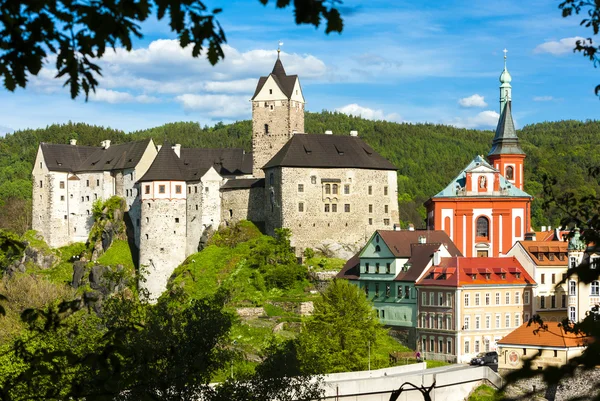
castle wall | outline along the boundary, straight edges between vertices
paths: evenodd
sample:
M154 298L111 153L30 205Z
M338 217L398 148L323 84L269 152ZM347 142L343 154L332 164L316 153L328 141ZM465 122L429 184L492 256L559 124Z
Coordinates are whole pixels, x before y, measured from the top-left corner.
M38 147L38 151L32 172L32 179L33 183L32 188L32 229L35 230L44 237L48 243L50 239L50 231L49 222L51 211L51 206L49 202L48 180L47 176L49 172L40 147Z
M242 220L248 220L258 224L264 222L265 194L264 188L258 188L229 189L221 191L222 197L222 206L221 221L226 225L234 224Z
M201 179L202 183L202 206L201 210L202 214L201 218L203 227L207 228L212 226L215 229L219 228L221 216L221 199L220 188L223 180L219 174L212 168L210 168Z
M391 229L399 220L397 197L397 177L395 171L361 169L276 168L267 170L265 194L267 196L265 216L267 232L272 235L276 227L284 227L292 231L292 244L299 251L308 247L315 248L327 242L339 243L353 249L357 249L364 244L375 229ZM273 173L273 185L270 184L270 173ZM337 195L334 188L337 184Z
M197 252L199 240L204 230L202 223L202 194L203 188L201 182L197 181L198 182L188 182L187 185L188 192L187 193L187 217L186 252L186 256Z
M145 194L145 188L142 188L141 202L140 253L140 265L145 270L146 280L140 283L141 287L149 291L151 301L157 299L166 288L168 280L175 268L185 260L186 254L186 183L181 181L158 181L149 183L142 183L143 186L150 185L150 194ZM164 185L164 192L159 191ZM178 187L182 190L177 192Z

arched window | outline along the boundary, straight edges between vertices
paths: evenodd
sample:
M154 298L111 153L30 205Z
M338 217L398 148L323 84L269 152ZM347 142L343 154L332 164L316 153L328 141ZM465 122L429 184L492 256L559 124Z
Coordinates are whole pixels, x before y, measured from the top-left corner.
M325 187L325 192L326 194L330 194L331 192L331 186L330 184L326 184Z
M447 215L444 219L444 230L450 237L451 235L451 218L448 216Z
M521 217L517 216L515 219L515 236L517 237L521 237L522 233L522 228L521 230L522 222Z
M594 281L591 283L590 290L590 296L600 296L600 282L598 281Z
M378 252L382 251L381 250L380 246L378 245L376 245L375 251Z
M478 237L485 238L489 238L489 221L486 217L482 216L477 219L476 230L477 230L476 235Z
M333 184L332 186L333 194L338 194L338 186L337 184Z
M514 170L512 166L507 166L505 170L505 178L508 180L514 180Z

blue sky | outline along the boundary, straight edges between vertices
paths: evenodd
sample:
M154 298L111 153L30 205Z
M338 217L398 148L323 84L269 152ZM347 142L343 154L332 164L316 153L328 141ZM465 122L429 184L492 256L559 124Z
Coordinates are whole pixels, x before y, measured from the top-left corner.
M107 53L101 64L104 74L97 92L88 102L71 100L61 82L52 78L55 74L51 61L38 77L32 77L28 88L14 92L0 91L0 133L19 129L43 127L51 123L84 122L132 131L177 121L195 121L210 125L220 121L228 122L251 118L250 99L259 76L268 74L275 60L278 40L283 41L282 60L289 74L299 74L309 111L336 110L369 118L395 121L444 123L462 127L488 129L494 127L498 119L499 76L503 67L503 49L508 48L508 67L513 79L513 113L518 126L537 122L567 119L596 119L600 114L600 101L592 92L600 81L600 71L572 49L576 37L586 37L591 34L579 26L580 17L562 18L557 1L434 1L427 2L387 1L344 1L342 9L345 25L343 33L326 35L323 27L295 26L291 9L276 11L273 2L265 8L256 0L205 0L209 7L223 7L220 20L228 39L225 61L212 68L204 58L193 59L189 49L180 49L166 22L153 20L143 24L144 38L135 42L134 52L128 53L122 49Z

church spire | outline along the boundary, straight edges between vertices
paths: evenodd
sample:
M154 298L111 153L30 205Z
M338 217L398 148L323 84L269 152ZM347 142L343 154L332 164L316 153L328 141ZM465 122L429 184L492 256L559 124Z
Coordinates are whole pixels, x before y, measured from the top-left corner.
M500 114L502 115L505 106L511 99L511 94L512 88L510 82L513 80L507 69L507 54L508 50L504 49L504 69L499 78L501 84L500 87Z

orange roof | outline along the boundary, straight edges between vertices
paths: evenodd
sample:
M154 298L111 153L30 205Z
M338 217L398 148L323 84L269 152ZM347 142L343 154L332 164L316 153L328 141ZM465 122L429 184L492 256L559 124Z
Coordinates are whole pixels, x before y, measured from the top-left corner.
M544 328L540 328L536 323L529 326L525 323L507 335L498 342L499 345L524 345L554 347L564 348L571 347L577 347L584 346L592 340L592 337L584 336L569 332L565 332L560 322L549 322L544 322Z
M567 230L566 231L554 230L548 230L550 231L535 232L536 237L536 241L540 242L557 241L564 241L565 236L569 234L571 232Z
M491 257L487 258L475 257L450 257L448 258L441 258L440 264L436 266L432 266L417 283L419 285L449 286L454 287L474 285L536 285L533 279L522 266L515 257Z
M535 241L517 241L529 255L535 264L539 266L557 266L564 267L568 266L568 260L567 256L568 250L568 242L562 241L543 242ZM538 254L543 254L542 260L538 259ZM563 260L560 260L559 254L563 254ZM553 260L549 259L550 252L553 256Z

